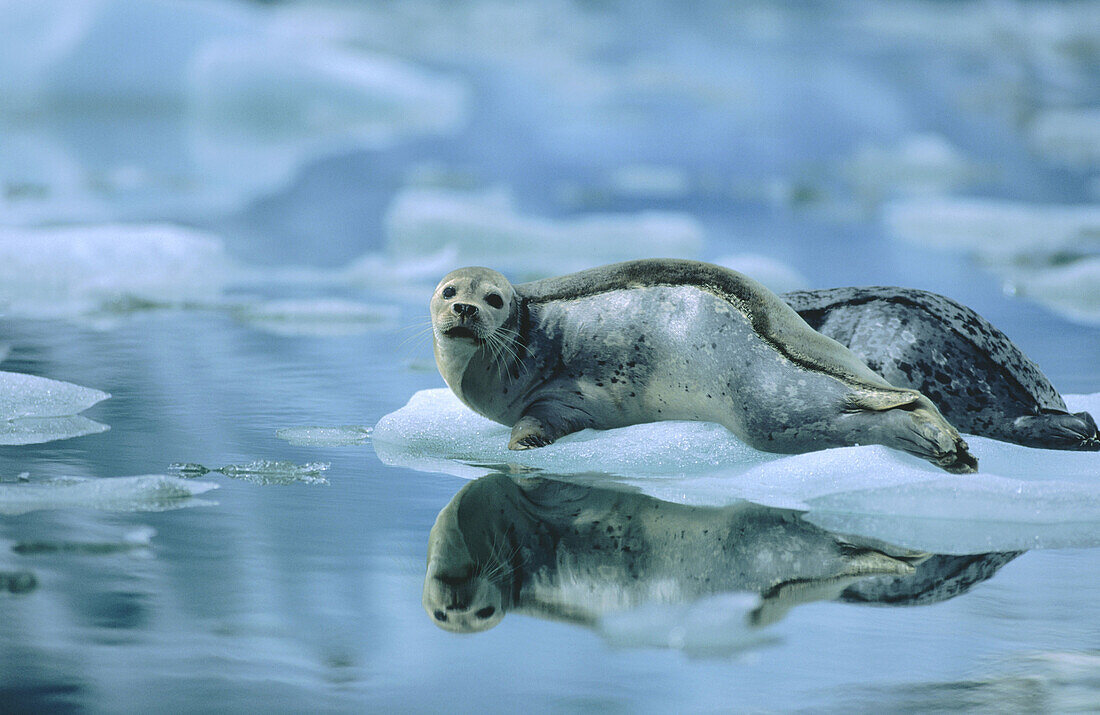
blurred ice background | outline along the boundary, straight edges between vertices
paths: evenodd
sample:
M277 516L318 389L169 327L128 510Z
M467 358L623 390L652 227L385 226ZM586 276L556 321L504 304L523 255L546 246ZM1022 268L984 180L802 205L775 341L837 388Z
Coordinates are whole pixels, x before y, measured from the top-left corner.
M433 518L461 485L455 461L381 463L364 443L369 426L439 381L424 332L426 298L441 274L461 264L489 264L519 281L633 257L662 255L709 259L752 274L774 289L890 283L934 290L971 305L1014 339L1063 392L1095 405L1100 357L1100 3L1007 0L679 3L651 0L442 1L0 0L0 442L0 573L37 573L32 593L0 594L0 708L97 710L414 707L505 710L530 701L555 709L945 708L954 706L1071 709L1098 703L1096 652L1100 583L1096 545L1096 462L990 450L998 477L963 485L876 453L757 465L736 495L767 501L780 472L806 477L786 494L838 529L877 530L927 546L975 548L967 509L998 525L993 546L1041 545L964 598L905 613L814 603L775 626L779 644L737 662L695 663L668 653L612 651L584 630L517 618L485 636L460 640L436 630L418 606L424 546ZM258 463L333 464L321 482L233 479L222 471L188 482L163 474L173 462L245 466ZM110 541L155 526L147 554L17 556L4 540ZM697 426L592 446L593 453L689 443L692 464L713 463L738 449ZM674 501L718 499L730 492L710 475L648 482L640 456L630 477ZM944 503L955 521L930 527L918 506ZM883 469L910 486L899 494L881 491ZM415 418L425 420L446 405L430 403Z

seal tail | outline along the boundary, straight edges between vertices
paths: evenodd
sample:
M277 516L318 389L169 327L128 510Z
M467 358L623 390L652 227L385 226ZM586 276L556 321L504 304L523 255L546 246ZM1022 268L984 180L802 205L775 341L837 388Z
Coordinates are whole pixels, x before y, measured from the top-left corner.
M1018 417L1013 421L1012 440L1022 445L1039 448L1084 451L1100 451L1100 435L1095 421L1089 412L1072 413L1050 410L1037 415L1029 415Z

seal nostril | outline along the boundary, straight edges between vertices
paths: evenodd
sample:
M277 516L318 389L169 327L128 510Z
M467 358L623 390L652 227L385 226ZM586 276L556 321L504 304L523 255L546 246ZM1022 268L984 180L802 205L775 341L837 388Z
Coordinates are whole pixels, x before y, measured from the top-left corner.
M436 610L433 614L434 618L438 621L443 622L447 620L447 616L444 612L440 610Z
M459 303L454 303L452 306L453 311L460 316L471 317L477 313L478 311L477 307L471 304Z
M477 611L475 615L479 618L483 619L488 618L495 613L495 608L490 606L481 609Z

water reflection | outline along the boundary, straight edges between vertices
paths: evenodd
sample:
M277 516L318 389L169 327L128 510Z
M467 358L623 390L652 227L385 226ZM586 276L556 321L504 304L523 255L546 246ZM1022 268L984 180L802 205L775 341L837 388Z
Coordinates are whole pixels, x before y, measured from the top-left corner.
M827 531L801 519L800 512L743 502L723 507L686 506L628 491L539 477L518 477L497 472L466 484L440 513L430 533L422 605L436 624L447 631L467 633L492 629L509 611L596 627L604 617L654 604L686 604L719 594L748 591L758 597L744 615L747 626L763 626L779 620L795 605L824 600L899 605L932 603L961 595L1023 552L1002 552L960 556L929 554Z

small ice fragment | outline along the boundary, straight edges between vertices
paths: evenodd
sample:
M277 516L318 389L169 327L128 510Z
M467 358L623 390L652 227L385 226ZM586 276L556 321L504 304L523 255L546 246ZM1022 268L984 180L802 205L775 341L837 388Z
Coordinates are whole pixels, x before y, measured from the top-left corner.
M144 527L125 534L121 540L109 541L33 541L18 542L12 546L12 551L23 556L64 553L86 555L106 555L146 551L151 545L151 539L157 532L150 527Z
M257 460L243 465L227 465L213 470L194 463L174 463L170 468L178 470L182 477L191 477L216 472L229 477L262 485L277 484L285 485L294 483L317 484L328 485L329 481L320 474L331 466L327 463L316 462L298 465L288 461Z
M38 482L15 484L0 484L0 514L13 515L42 510L78 508L125 512L164 511L210 503L193 497L219 487L215 483L190 480L164 475L142 475L138 476L90 479L80 478L69 478Z
M73 384L27 374L0 371L0 419L7 420L28 417L61 417L74 415L111 396L106 392Z
M522 215L514 207L508 193L499 190L479 193L430 189L408 189L398 195L389 208L385 218L387 251L394 257L407 258L436 254L448 248L456 251L455 264L491 262L495 269L528 275L549 275L614 261L654 256L695 257L702 248L704 230L693 217L682 213L646 212L635 214L590 214L570 219L555 220Z
M728 255L715 259L714 263L742 273L758 281L774 292L779 293L806 289L809 285L807 280L793 268L782 262L767 256L758 254L746 253L740 254Z
M314 299L310 300L279 300L240 307L234 313L236 318L254 327L276 335L327 337L359 334L378 327L395 323L398 315L397 308L337 299Z
M100 433L108 430L109 426L78 415L57 417L36 417L20 418L0 423L0 445L18 445L37 444Z
M334 427L325 427L317 426L282 428L276 431L276 436L296 446L330 447L347 446L359 446L367 443L371 436L372 428L358 425L346 425Z

